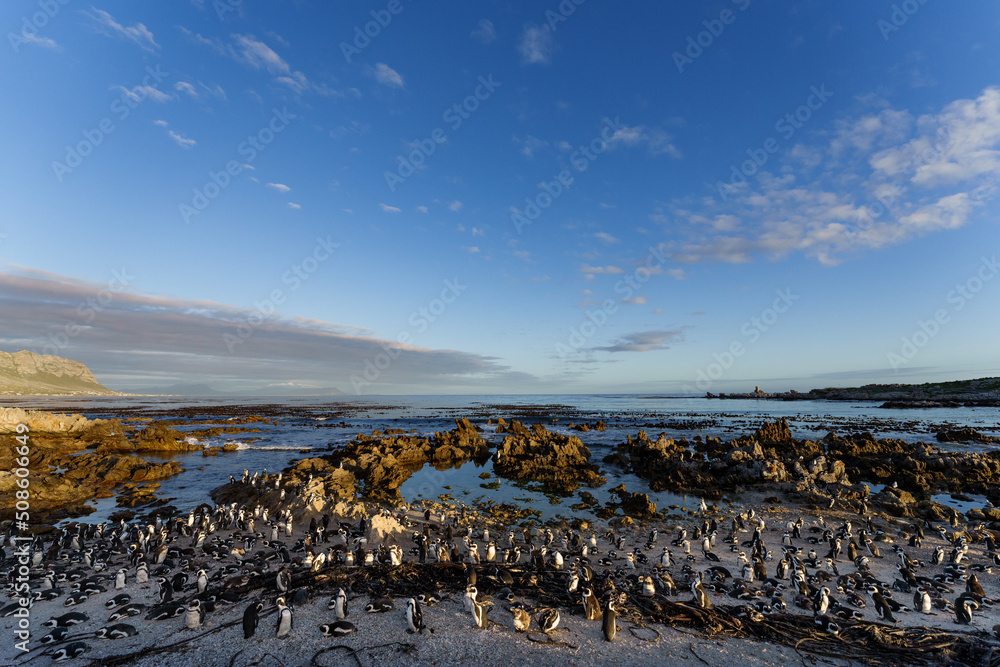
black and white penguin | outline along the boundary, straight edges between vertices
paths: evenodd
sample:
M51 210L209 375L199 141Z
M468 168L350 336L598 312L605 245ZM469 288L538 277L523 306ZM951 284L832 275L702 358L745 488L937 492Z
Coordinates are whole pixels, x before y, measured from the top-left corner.
M973 610L978 608L978 604L973 600L969 598L960 598L955 602L956 621L960 624L972 624Z
M365 606L365 611L368 613L382 613L395 609L391 599L387 597L382 597L374 600Z
M555 630L559 625L561 618L559 611L554 608L544 608L539 614L537 620L539 627L543 633L547 634Z
M61 642L65 639L69 632L69 627L56 627L50 632L39 639L39 643L43 645Z
M425 628L422 617L422 611L420 606L415 598L409 598L407 604L406 617L408 626L407 631L410 634L422 633L423 629Z
M131 596L127 594L123 593L111 598L105 602L105 608L111 609L129 604L131 601Z
M247 608L244 613L242 622L245 640L253 637L259 622L259 618L260 614L263 610L263 604L260 600L250 604Z
M825 614L816 615L814 619L815 624L824 632L837 636L840 631L840 626L835 621Z
M692 591L694 595L694 602L699 608L706 609L712 609L714 606L707 591L704 586L702 580L701 575L692 583Z
M276 587L279 593L284 593L289 590L291 583L290 573L286 567L282 566L278 571L276 575Z
M484 603L478 602L474 597L470 597L467 592L467 601L475 623L476 627L482 629L487 629L490 625L487 617L490 606Z
M138 634L138 630L133 625L121 623L99 628L95 633L95 637L109 639L117 639L135 636Z
M199 600L195 597L188 605L185 617L185 628L190 629L196 629L202 626L205 615L205 611Z
M140 615L147 610L147 605L136 603L138 604L128 604L114 611L109 617L108 621L113 622L121 619Z
M319 627L323 637L342 637L353 633L357 630L353 623L343 620L339 620L333 623L320 625Z
M68 627L86 622L90 619L87 614L80 612L70 612L61 616L52 618L42 624L45 627Z
M877 614L885 621L896 624L896 620L892 613L893 610L885 598L874 585L867 587L867 590L873 602Z
M349 615L347 594L344 588L340 588L336 597L331 600L330 607L331 610L335 611L338 620L345 620Z
M582 599L585 610L585 615L587 620L596 620L600 619L602 614L599 603L596 596L592 592L591 588L588 587L583 589L583 599Z
M283 638L288 636L293 628L293 619L292 610L285 605L285 601L283 597L279 597L276 602L278 607L278 617L276 627L276 637Z
M613 607L613 600L609 599L605 610L603 614L602 623L602 633L606 641L614 641L617 633L617 624L616 626L617 615Z
M52 655L53 662L60 662L77 658L89 649L88 645L81 641L77 641L69 644L57 650Z

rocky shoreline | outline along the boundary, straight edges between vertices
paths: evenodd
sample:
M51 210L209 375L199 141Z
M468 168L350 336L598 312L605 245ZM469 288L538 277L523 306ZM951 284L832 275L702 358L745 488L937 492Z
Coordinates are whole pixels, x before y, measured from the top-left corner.
M816 400L841 401L877 401L882 403L879 407L889 409L905 409L971 407L1000 407L1000 378L982 378L965 381L957 381L917 385L897 384L890 385L872 384L854 388L824 388L801 392L794 390L783 392L768 392L761 390L759 386L752 392L714 394L710 392L706 393L705 399L755 399L789 401Z
M933 500L935 493L975 493L1000 505L1000 452L953 452L861 432L809 440L794 437L786 419L771 422L731 439L630 435L599 462L579 438L515 420L455 418L453 429L426 435L395 429L378 430L294 461L279 472L251 471L211 491L212 502L184 514L151 504L153 476L177 474L171 463L150 464L138 454L190 450L193 445L167 421L95 421L72 415L6 414L33 426L38 469L59 465L59 473L37 481L53 517L76 505L83 490L118 494L120 504L136 503L136 512L98 525L71 524L34 538L30 550L34 654L54 655L73 646L82 653L68 664L184 666L262 663L269 656L281 664L312 664L339 645L382 664L468 664L501 654L541 664L657 664L687 649L704 654L708 637L727 639L718 664L784 664L809 654L847 664L876 660L886 664L978 663L1000 648L984 631L1000 621L990 605L999 600L1000 512L990 505L960 513ZM491 461L502 483L538 485L554 496L576 499L594 518L541 521L530 507L441 497L407 504L399 489L422 466L449 467ZM867 586L908 606L914 577L931 582L940 612L902 614L888 624L865 600ZM603 504L591 492L617 471L702 500L700 510L658 504L620 483ZM143 609L119 640L96 639L111 609L124 609L112 596L125 594ZM297 619L289 641L276 637L272 618L245 639L240 621L260 600L260 617L290 609ZM351 608L349 636L332 640L317 629L336 620L331 604L342 588ZM600 610L615 605L619 636L608 642L580 593L590 587ZM41 620L81 612L84 624L43 645ZM436 632L406 634L405 610L411 597L422 601L423 618ZM979 595L970 633L954 619L963 595ZM960 550L968 571L933 560L942 549ZM940 429L943 440L983 436L978 431ZM915 570L899 577L895 550L913 561ZM488 630L473 622L475 604L490 613ZM561 615L562 633L540 627L553 612ZM603 421L569 428L572 433L602 432ZM519 607L527 610L527 634L515 626ZM230 428L252 429L259 419L248 415ZM392 607L385 614L359 612L366 604ZM157 579L135 580L143 562ZM0 650L0 661L20 659L9 646ZM13 566L14 543L9 543L4 569ZM968 583L975 571L983 593Z

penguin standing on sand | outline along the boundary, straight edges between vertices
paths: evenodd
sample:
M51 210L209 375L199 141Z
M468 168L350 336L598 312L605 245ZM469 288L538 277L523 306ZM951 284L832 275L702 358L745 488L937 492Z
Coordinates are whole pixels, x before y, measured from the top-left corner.
M602 625L602 630L605 641L614 641L617 633L617 627L616 623L617 615L613 607L613 600L609 600L607 606L603 614Z
M276 602L278 607L278 618L276 628L276 637L281 638L287 637L293 628L293 617L291 609L285 605L285 598L279 597Z
M694 601L699 608L706 609L712 609L714 605L711 601L709 595L704 586L700 575L692 584L692 591L695 597Z
M204 622L205 611L201 606L200 601L196 598L189 603L185 616L185 627L188 629L198 629Z
M263 602L257 601L248 606L243 615L243 627L245 640L253 637L259 622L259 616L263 609Z
M583 589L583 603L585 610L585 615L587 620L597 620L601 618L601 613L600 604L590 588L588 587Z
M408 627L406 631L410 634L422 633L425 626L422 617L422 611L420 606L416 599L410 598L407 604L407 610L406 615Z
M978 604L970 598L961 598L955 603L956 619L957 623L967 625L972 623L973 613L972 614L974 608L978 608Z
M336 597L332 602L331 606L335 612L338 620L345 620L349 614L347 600L347 595L345 589L340 588Z
M884 620L895 624L897 622L892 613L892 609L884 597L874 585L867 587L867 590L875 607L876 613Z

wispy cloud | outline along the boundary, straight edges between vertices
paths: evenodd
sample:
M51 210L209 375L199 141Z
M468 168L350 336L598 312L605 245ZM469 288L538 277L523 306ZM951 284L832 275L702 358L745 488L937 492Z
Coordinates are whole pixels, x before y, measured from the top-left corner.
M287 205L290 208L297 210L301 209L301 205L297 203L292 202L288 202Z
M117 22L108 12L93 7L88 11L83 9L82 13L92 19L101 31L109 35L116 35L134 43L148 51L153 51L160 47L155 41L152 33L141 23L137 23L131 26L125 26Z
M402 209L395 207L382 203L379 204L382 211L388 213L400 213Z
M395 70L384 63L377 63L374 69L373 75L376 80L380 83L387 86L392 87L404 88L404 81L402 76Z
M517 47L524 64L545 64L549 63L555 44L550 31L545 26L531 25L525 26Z
M456 200L447 205L449 209L454 212L458 212L463 206L463 202Z
M591 348L596 351L601 351L613 353L618 352L645 352L669 349L670 345L684 340L683 330L677 329L675 330L657 330L632 333L622 337L610 345Z
M485 44L495 41L497 35L493 22L487 19L481 19L478 23L478 27L470 33L471 36Z
M197 144L197 142L193 139L188 138L172 130L168 130L168 136L183 148L188 149Z
M617 244L621 240L608 233L604 232L598 232L593 235L604 243L609 244Z
M266 186L275 190L281 193L288 193L291 189L290 187L284 184L278 183L267 183Z
M112 86L112 90L117 90L132 102L140 103L146 99L151 99L157 102L162 103L174 98L173 96L151 86L138 85L130 89L120 86Z

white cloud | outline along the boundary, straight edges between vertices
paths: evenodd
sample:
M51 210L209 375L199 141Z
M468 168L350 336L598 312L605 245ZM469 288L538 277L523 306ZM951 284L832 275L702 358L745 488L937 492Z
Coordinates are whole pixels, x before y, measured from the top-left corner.
M554 49L554 41L550 32L546 27L534 25L526 25L517 48L522 58L522 64L547 64L550 60L551 54Z
M132 102L140 103L147 98L162 103L174 98L169 94L150 86L144 86L140 85L130 89L120 86L113 86L112 90L118 90Z
M187 149L197 144L195 140L188 138L172 130L168 130L168 134L177 144L183 148Z
M584 274L585 279L591 280L596 275L606 275L623 273L623 269L614 265L600 266L594 266L584 263L579 270Z
M159 47L155 41L152 33L141 23L126 27L116 21L108 12L92 7L90 11L83 10L82 13L95 21L106 34L115 34L138 45L145 50L152 51Z
M956 100L937 112L914 117L907 112L883 107L876 113L839 123L838 130L827 143L803 147L777 157L780 176L765 170L733 188L718 182L716 196L706 197L699 206L676 202L671 218L691 223L686 235L677 244L672 258L680 262L721 261L735 263L749 262L759 255L774 261L796 251L828 265L839 263L849 254L901 243L926 235L964 226L1000 193L1000 88L986 88L977 98Z
M474 226L471 230L471 234L474 236L485 236L485 231L482 229Z
M463 207L463 203L459 200L455 200L448 205L449 209L454 212L459 211Z
M267 183L266 186L275 190L281 193L288 193L291 189L290 187L284 184L278 183Z
M416 207L416 210L422 213L426 214L429 210L427 206L421 205Z
M32 44L46 48L57 50L61 49L57 42L49 38L43 37L35 33L28 33L23 31L15 36L26 43Z
M467 252L472 254L479 253L481 249L477 246L463 246L463 249Z
M645 146L650 154L657 155L666 154L678 159L682 157L680 150L674 145L671 135L662 130L639 125L640 126L624 126L615 131L610 140L607 143L610 150L622 145L632 147Z
M538 151L548 146L549 142L530 135L522 140L516 135L513 136L514 141L521 145L521 153L526 157L533 158Z
M174 84L175 90L185 93L196 99L199 97L197 91L191 83L184 81L179 81Z
M494 25L489 19L481 19L478 23L478 27L469 34L473 37L477 39L485 44L493 42L497 37Z
M287 62L265 43L256 39L254 35L237 35L233 35L236 47L235 55L238 59L256 69L264 69L273 74L291 74L291 69Z
M604 232L599 232L593 235L603 242L607 244L615 244L620 242L621 240L608 233Z
M626 335L611 345L592 348L594 350L610 352L645 352L669 349L670 344L684 341L684 335L681 329L667 331L652 331L638 332Z
M382 211L388 213L400 213L401 209L396 207L390 206L381 202L379 205Z
M635 296L637 297L625 298L619 300L619 301L626 304L637 305L646 305L647 301L646 296Z
M384 63L377 63L374 72L375 80L386 86L404 88L404 81L402 76L395 70Z
M296 210L301 209L301 205L292 202L288 202L287 205L288 207Z
M167 121L163 120L155 120L154 119L153 124L162 127L167 127L168 125Z

